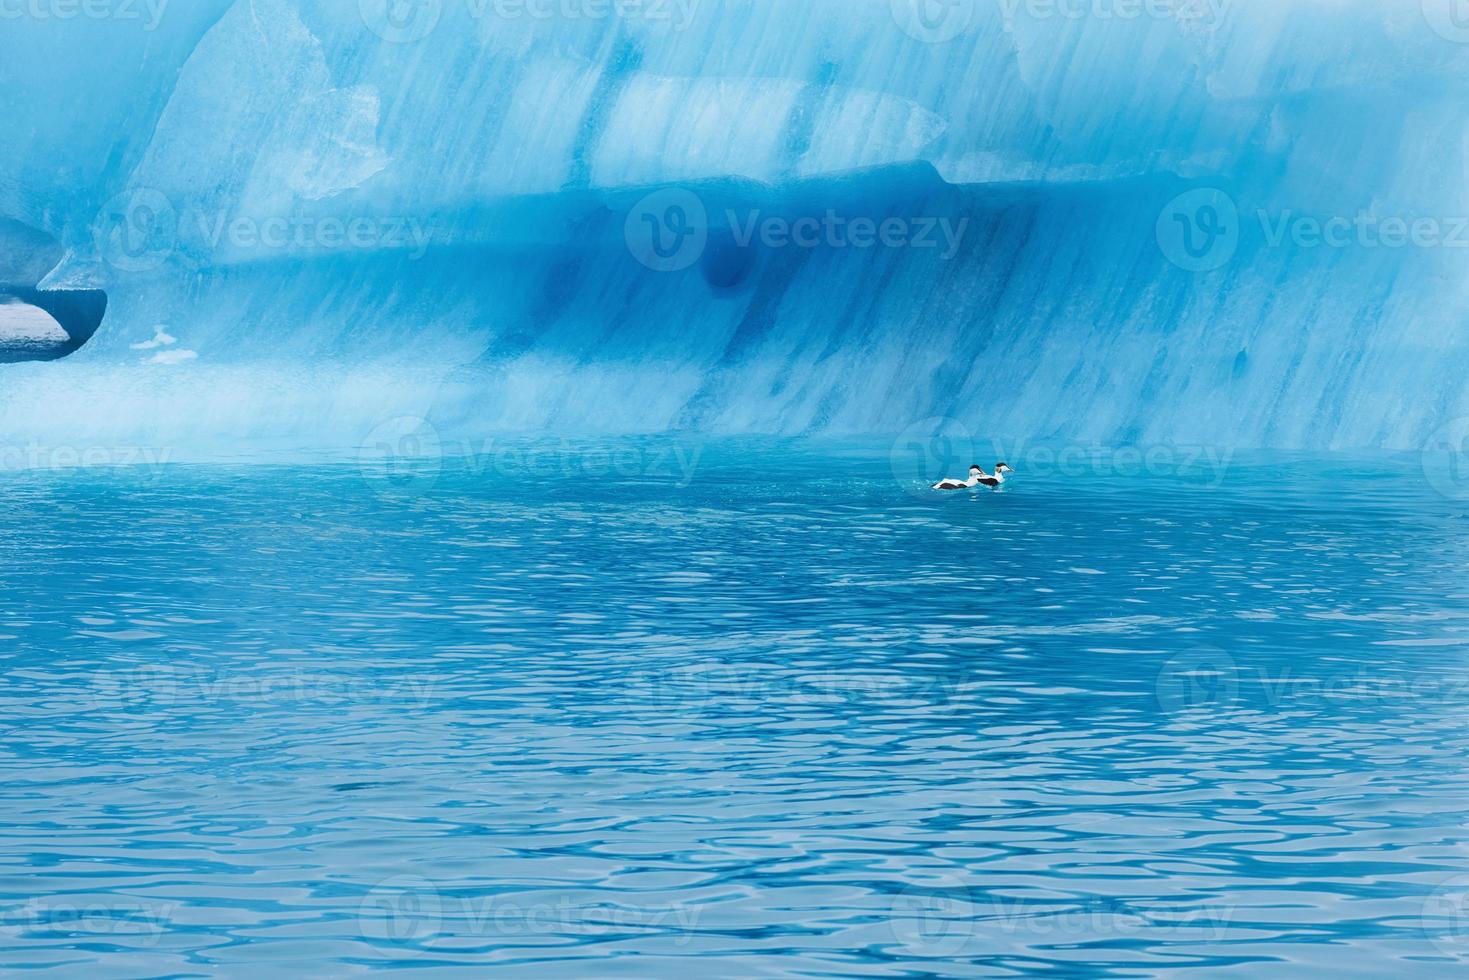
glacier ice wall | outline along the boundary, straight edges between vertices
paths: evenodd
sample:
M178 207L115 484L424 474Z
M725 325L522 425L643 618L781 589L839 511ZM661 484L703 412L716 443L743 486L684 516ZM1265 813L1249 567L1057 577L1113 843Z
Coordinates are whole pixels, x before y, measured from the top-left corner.
M28 0L0 16L0 88L12 95L0 157L0 295L40 290L106 290L107 318L85 348L61 362L0 365L0 438L225 446L243 438L352 446L384 419L411 414L464 430L893 433L938 416L995 436L1294 447L1416 447L1448 421L1469 414L1469 199L1469 14L1459 0L697 0L98 0L81 12L57 0Z

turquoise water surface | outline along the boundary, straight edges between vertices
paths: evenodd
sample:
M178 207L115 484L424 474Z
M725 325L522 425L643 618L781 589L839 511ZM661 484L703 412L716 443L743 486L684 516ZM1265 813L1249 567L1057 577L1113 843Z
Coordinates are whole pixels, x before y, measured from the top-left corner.
M0 505L3 809L0 820L0 974L79 977L342 976L390 970L427 976L603 977L1463 975L1469 939L1469 508L1412 460L1219 456L1219 467L1035 457L1002 493L930 495L883 447L660 439L606 446L533 443L385 468L334 461L7 472Z

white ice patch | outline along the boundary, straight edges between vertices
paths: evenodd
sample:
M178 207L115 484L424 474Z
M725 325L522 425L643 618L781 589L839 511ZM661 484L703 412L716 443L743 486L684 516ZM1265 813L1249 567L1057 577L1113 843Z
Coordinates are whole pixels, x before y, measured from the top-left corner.
M192 350L179 349L177 350L160 351L149 358L148 363L162 365L176 365L197 359L197 352Z
M0 303L0 346L10 345L59 344L67 343L69 338L64 329L48 314L39 308L22 303Z
M163 326L155 327L155 334L152 339L130 345L130 349L142 351L171 346L177 342L176 338L168 334Z
M145 359L145 363L161 365L175 365L197 359L197 352L189 349L169 349L178 342L176 337L169 334L164 326L155 326L154 338L130 345L130 349L137 351L157 351L150 357Z

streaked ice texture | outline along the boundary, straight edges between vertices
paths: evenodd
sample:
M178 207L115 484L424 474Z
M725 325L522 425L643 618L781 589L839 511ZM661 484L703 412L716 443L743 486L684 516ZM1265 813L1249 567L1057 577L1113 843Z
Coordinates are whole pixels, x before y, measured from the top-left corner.
M0 429L8 438L145 440L212 447L240 438L352 446L387 418L421 416L443 429L718 433L892 433L941 417L988 436L1304 448L1417 447L1469 409L1465 320L1469 310L1469 36L1451 0L1163 0L1150 4L970 0L915 9L905 0L684 0L630 8L574 2L528 7L454 0L398 5L291 0L203 0L127 7L138 16L8 19L0 27L0 85L11 95L0 153L0 286L107 290L108 318L86 348L62 362L5 366L0 384ZM739 241L750 220L828 217L958 231L953 246ZM640 219L665 220L689 194L708 217L707 240L676 270L639 262Z

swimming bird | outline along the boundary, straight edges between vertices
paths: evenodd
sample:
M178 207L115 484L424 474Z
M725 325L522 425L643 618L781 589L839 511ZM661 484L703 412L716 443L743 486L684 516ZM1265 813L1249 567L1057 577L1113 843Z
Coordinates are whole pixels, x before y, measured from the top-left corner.
M1007 463L1001 462L996 465L995 475L991 476L985 475L981 469L981 478L978 482L978 485L987 487L991 489L996 489L1003 485L1006 479L1006 474L1015 472Z
M983 487L996 490L1006 482L1006 475L1015 471L1007 463L1001 462L996 465L996 473L992 476L987 474L983 468L976 464L970 467L968 480L947 479L933 485L932 489L940 491L953 491Z
M983 484L984 480L991 479L978 464L969 467L969 480L947 479L933 485L932 489L942 491L951 491L967 489L972 489Z

